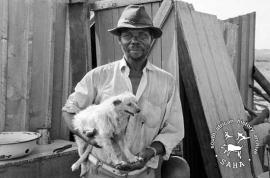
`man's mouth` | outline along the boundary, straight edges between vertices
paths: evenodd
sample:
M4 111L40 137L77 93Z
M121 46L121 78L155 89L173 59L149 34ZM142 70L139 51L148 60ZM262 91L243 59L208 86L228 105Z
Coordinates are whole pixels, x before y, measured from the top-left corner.
M124 110L124 112L128 113L130 115L134 116L134 113L127 111L129 110Z
M129 50L134 51L139 51L143 49L141 47L137 47L133 46L135 47L130 47Z

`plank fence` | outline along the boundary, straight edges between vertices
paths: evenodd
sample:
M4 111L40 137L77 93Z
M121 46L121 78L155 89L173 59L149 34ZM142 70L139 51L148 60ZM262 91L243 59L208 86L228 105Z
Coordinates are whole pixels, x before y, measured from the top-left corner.
M68 6L66 0L1 0L0 5L0 34L1 38L0 47L0 62L1 66L0 85L0 100L1 98L0 112L1 116L0 121L0 131L14 131L27 130L36 131L37 128L45 128L52 129L52 132L56 132L59 128L52 128L52 125L57 125L61 119L61 107L66 86L62 85L67 83L64 71L65 47L66 35L66 14ZM59 136L58 132L51 135Z

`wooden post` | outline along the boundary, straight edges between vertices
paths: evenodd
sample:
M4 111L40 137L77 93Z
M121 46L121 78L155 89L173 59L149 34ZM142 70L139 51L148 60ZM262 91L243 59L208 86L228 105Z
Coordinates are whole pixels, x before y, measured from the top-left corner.
M54 4L52 0L40 0L36 1L33 1L33 41L32 45L33 47L32 52L31 85L29 113L30 119L29 118L30 130L36 131L39 128L51 128L52 106L53 77L54 51L54 26L55 10Z
M79 82L92 66L90 63L91 61L91 45L90 33L89 18L89 11L88 7L86 3L79 2L77 3L73 3L68 5L68 14L66 34L65 55L64 70L64 74L63 89L64 87L63 97L64 103L67 97L74 88L78 82ZM62 122L61 129L61 138L68 138L69 132L64 122ZM68 82L70 79L70 83Z
M66 31L67 23L66 25L67 14L67 10L68 4L67 6L66 0L58 0L53 2L56 10L55 16L54 31L55 35L54 48L54 59L53 74L53 83L52 106L52 119L51 117L52 126L50 132L51 138L54 139L59 138L68 139L65 137L61 137L61 125L62 127L64 121L61 119L62 115L62 111L61 110L64 102L63 100L64 95L63 97L64 88L67 86L64 86L64 80L66 83L65 72L64 74L65 68L65 49L66 35ZM66 101L66 96L65 99Z
M90 35L89 37L90 30L88 25L88 21L87 19L89 15L89 12L86 4L84 3L77 3L73 4L69 4L69 11L70 43L70 60L72 68L72 87L73 89L76 85L82 78L86 73L87 71L87 66L91 64L87 64L88 58L92 57L91 56L91 52L87 46L90 42Z
M65 103L71 91L71 82L72 84L71 77L70 52L70 35L69 16L69 10L67 7L66 19L66 23L65 40L65 44L64 57L63 76L63 80L62 84L63 84L62 103ZM61 119L60 132L60 138L69 139L69 130L66 124L63 119ZM62 114L61 117L62 118Z
M8 50L7 46L8 32L8 0L1 0L0 3L0 50L0 133L2 130L3 132L5 128L6 110L6 98L7 80L6 82L7 74L7 66Z

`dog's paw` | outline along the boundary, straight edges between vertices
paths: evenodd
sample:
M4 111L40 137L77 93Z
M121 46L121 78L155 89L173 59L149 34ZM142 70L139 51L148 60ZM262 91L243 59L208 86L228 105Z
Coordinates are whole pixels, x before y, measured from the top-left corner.
M89 164L85 163L82 163L81 166L81 170L80 177L84 177L87 173L89 170L90 169Z
M71 167L72 172L78 169L79 169L79 167L80 165L76 163L74 163Z

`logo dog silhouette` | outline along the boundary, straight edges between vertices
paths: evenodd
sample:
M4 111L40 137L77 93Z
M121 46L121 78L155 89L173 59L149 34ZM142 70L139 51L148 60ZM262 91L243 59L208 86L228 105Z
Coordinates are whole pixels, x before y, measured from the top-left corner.
M223 149L224 149L224 155L226 152L228 157L229 156L231 152L236 152L237 153L239 158L241 159L241 151L243 146L239 146L231 144L226 145L225 143L224 145L220 147Z

